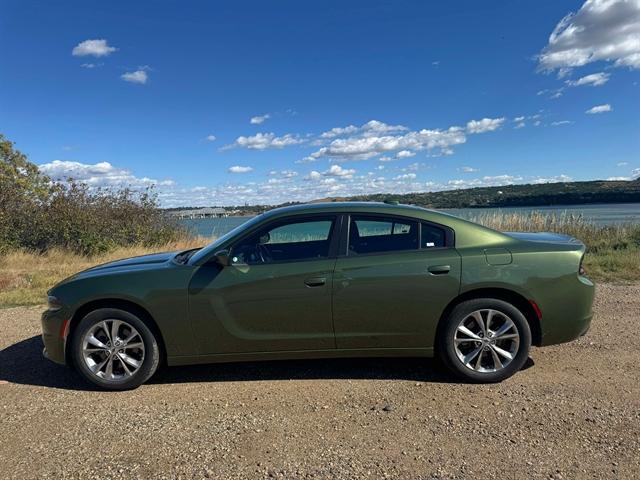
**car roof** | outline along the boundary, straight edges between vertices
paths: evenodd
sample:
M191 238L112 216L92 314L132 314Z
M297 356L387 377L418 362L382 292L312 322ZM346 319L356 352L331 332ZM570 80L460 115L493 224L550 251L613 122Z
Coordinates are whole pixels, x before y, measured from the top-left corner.
M328 212L360 212L404 214L408 216L416 216L423 217L419 214L430 213L438 215L446 215L446 214L416 206L393 203L357 201L343 201L341 202L321 202L293 205L276 208L265 212L266 215L282 216L292 214L298 214Z

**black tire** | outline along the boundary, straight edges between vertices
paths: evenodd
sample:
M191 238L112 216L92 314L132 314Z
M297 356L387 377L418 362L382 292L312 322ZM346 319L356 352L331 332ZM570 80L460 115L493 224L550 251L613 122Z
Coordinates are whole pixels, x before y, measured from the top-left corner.
M160 360L160 352L157 340L152 332L145 322L131 313L123 310L112 308L101 308L91 312L84 317L75 329L71 343L71 356L77 371L88 381L106 390L127 390L136 388L149 379L157 370ZM140 365L131 375L116 379L111 379L102 378L92 371L83 356L83 339L86 333L98 324L105 321L118 320L125 322L137 330L144 346L144 356ZM120 367L125 363L118 360Z
M506 301L489 298L482 298L465 301L456 306L447 318L443 319L443 323L440 327L436 341L436 353L444 365L457 376L465 381L473 383L493 383L502 381L519 371L527 361L531 344L531 332L527 320L521 311ZM514 350L513 359L501 368L494 371L477 371L466 365L457 355L454 338L458 327L461 322L474 312L487 309L494 310L507 316L513 323L519 335L519 344L512 343ZM481 352L485 361L495 364L491 358L485 356L494 354L489 348L485 353ZM471 343L470 349L479 348L480 342ZM498 315L499 318L505 318Z

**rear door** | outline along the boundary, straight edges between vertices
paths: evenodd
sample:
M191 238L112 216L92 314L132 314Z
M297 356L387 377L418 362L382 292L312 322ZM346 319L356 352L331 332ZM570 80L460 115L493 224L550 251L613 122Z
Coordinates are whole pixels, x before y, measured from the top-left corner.
M351 215L334 272L333 295L333 314L337 349L393 348L417 348L432 347L437 323L444 308L459 293L461 266L460 256L453 246L453 232L445 227L409 218L383 215Z

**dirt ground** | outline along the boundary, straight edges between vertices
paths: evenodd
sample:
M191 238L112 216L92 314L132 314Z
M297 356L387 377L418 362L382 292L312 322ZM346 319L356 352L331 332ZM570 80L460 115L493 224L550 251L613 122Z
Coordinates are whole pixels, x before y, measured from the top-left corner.
M42 359L38 308L0 309L0 478L376 478L630 478L640 474L640 286L599 285L596 303L596 318L588 335L570 344L533 350L526 369L500 385L462 385L440 370L435 362L418 359L378 359L253 363L173 368L162 371L150 383L132 392L110 393L89 390L72 371Z

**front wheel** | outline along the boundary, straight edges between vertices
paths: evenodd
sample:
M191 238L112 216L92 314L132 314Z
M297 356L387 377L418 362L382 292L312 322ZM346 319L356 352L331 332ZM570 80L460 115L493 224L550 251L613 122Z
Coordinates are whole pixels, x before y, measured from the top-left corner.
M437 342L437 352L440 358L447 367L463 380L480 383L488 383L499 382L511 376L522 368L528 357L531 343L531 333L527 320L519 310L507 302L495 299L473 299L461 303L454 308L439 331Z
M124 390L136 388L150 378L158 367L160 356L157 340L146 324L138 317L126 311L110 308L102 308L91 312L83 318L74 332L71 345L73 361L78 371L83 377L99 387L110 390Z

